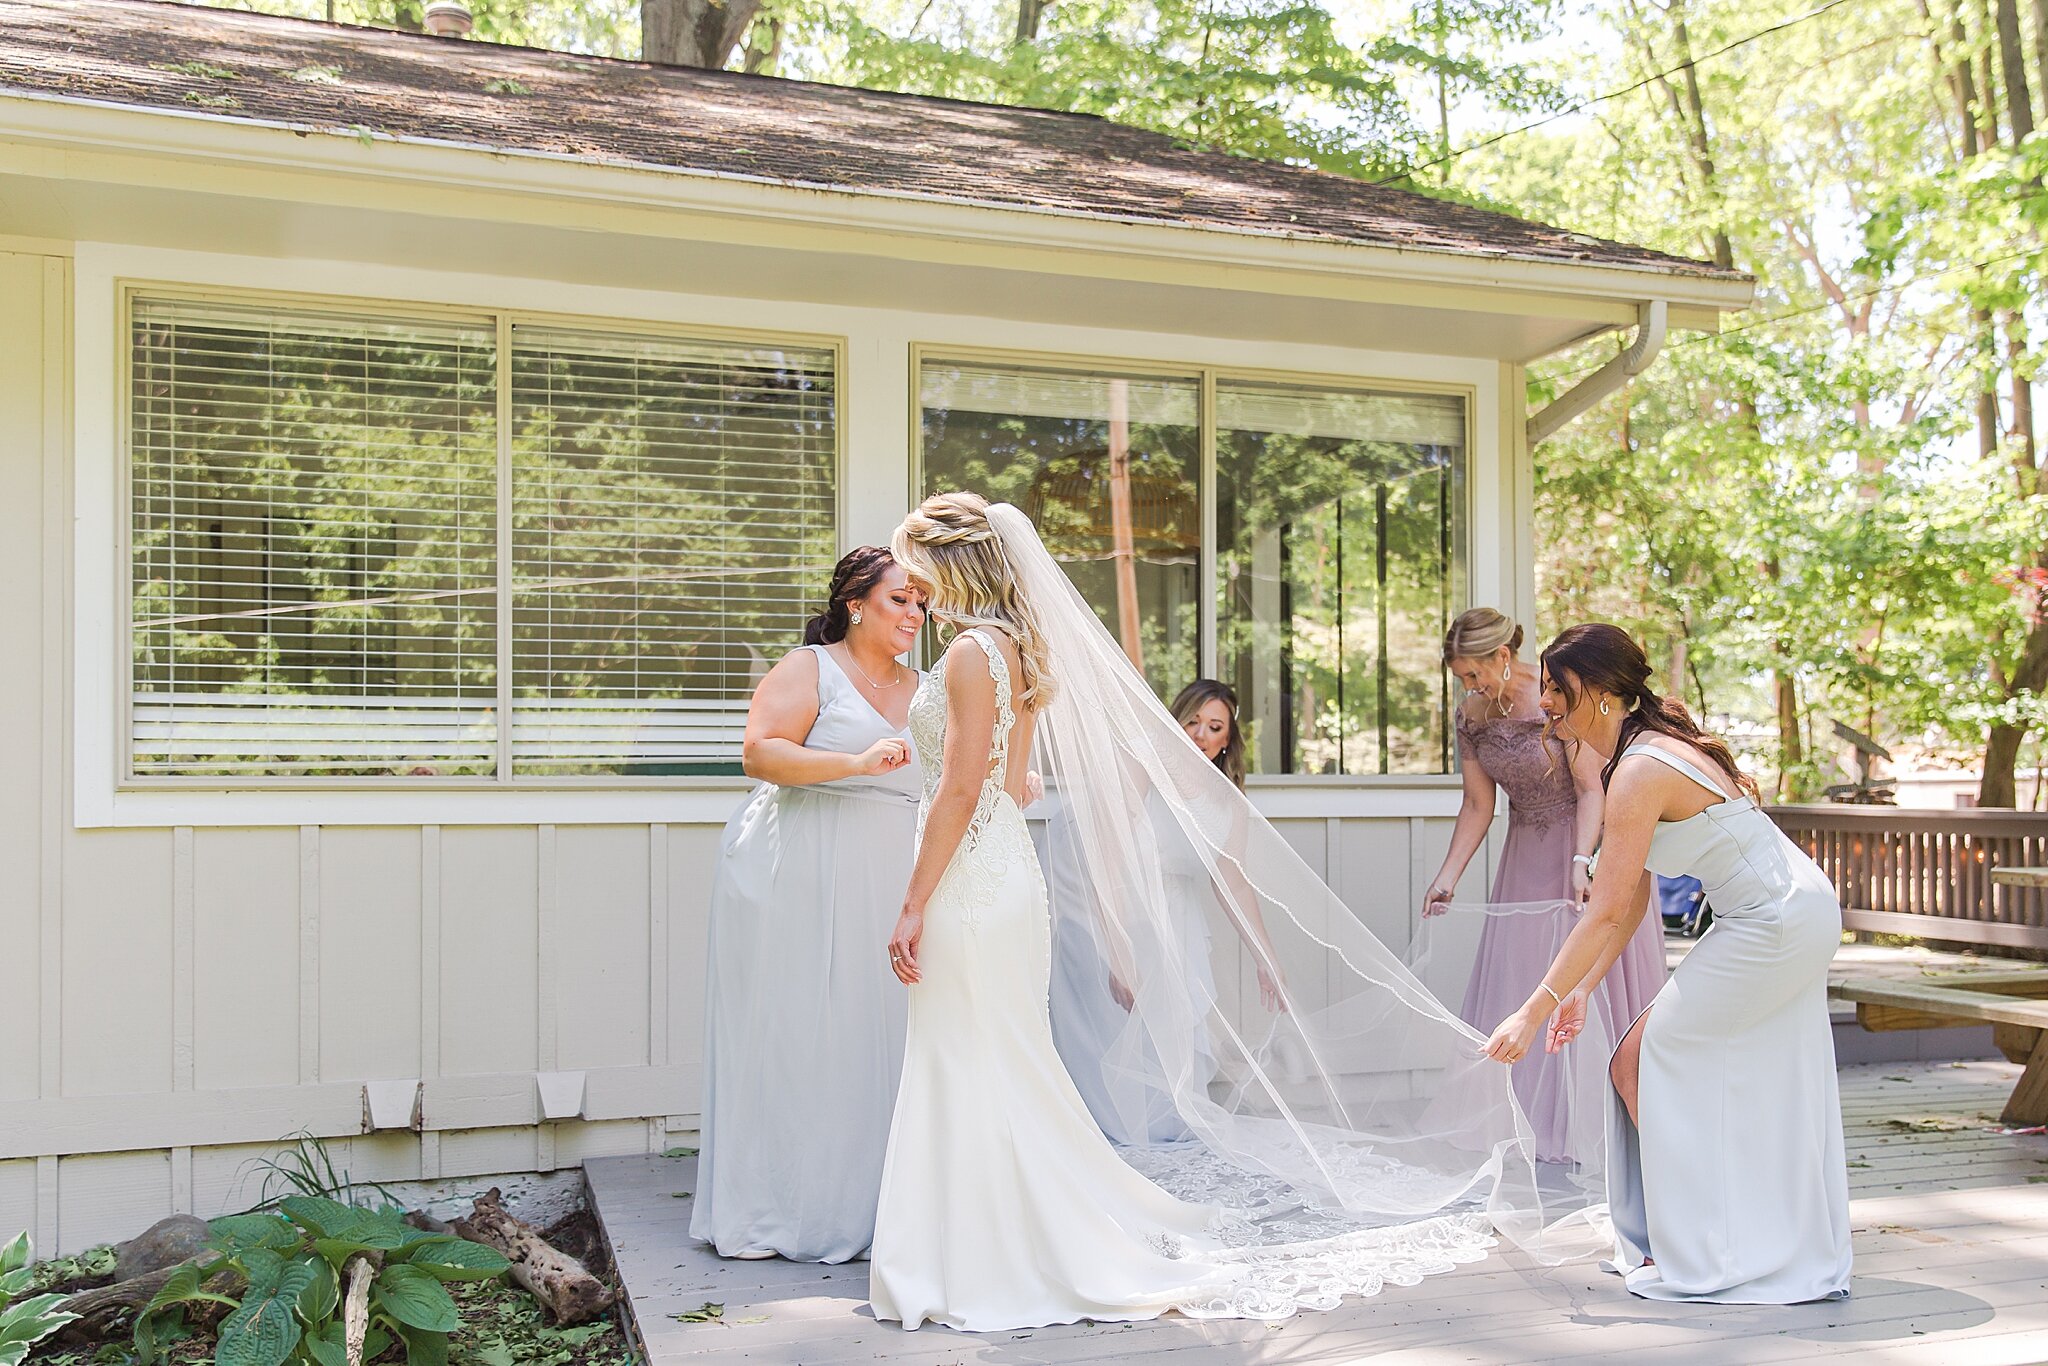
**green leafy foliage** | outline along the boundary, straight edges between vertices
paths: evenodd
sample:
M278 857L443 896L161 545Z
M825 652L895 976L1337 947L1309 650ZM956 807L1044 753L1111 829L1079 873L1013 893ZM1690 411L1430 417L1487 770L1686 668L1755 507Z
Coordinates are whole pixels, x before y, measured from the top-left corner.
M60 1308L66 1297L52 1293L27 1294L35 1279L30 1238L25 1231L0 1248L0 1366L19 1366L36 1343L78 1317Z
M370 1331L365 1343L365 1359L372 1359L392 1341L403 1341L409 1366L446 1366L449 1335L462 1327L461 1313L442 1282L494 1279L508 1268L507 1260L489 1247L411 1227L396 1207L362 1208L315 1193L280 1198L276 1211L235 1215L213 1221L212 1255L178 1267L138 1318L133 1341L136 1366L152 1366L187 1328L186 1315L200 1305L219 1305L231 1310L217 1327L216 1366L346 1366L342 1315L346 1283L360 1263L374 1271L368 1293Z

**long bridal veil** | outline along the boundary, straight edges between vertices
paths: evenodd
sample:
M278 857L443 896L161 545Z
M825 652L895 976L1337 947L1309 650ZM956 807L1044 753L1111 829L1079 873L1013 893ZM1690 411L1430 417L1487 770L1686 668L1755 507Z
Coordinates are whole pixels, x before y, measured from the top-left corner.
M1054 1032L1081 1092L1129 1161L1176 1194L1242 1211L1264 1245L1391 1234L1445 1216L1486 1217L1497 1232L1545 1261L1583 1254L1605 1245L1599 1153L1543 1162L1505 1068L1481 1057L1482 1036L1449 1011L1313 871L1289 843L1190 742L1053 559L1022 511L999 503L988 511L1021 588L1035 605L1050 651L1056 693L1039 718L1035 755L1055 811L1039 831L1054 915ZM1408 903L1406 865L1386 870L1394 899ZM1604 1055L1571 1064L1604 1070Z

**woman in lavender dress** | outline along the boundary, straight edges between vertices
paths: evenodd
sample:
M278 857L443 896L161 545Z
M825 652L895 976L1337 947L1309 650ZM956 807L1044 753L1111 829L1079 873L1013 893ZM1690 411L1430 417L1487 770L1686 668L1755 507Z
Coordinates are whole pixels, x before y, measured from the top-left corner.
M1456 719L1464 792L1449 850L1425 897L1423 915L1443 913L1492 824L1497 787L1509 795L1508 826L1461 1014L1465 1022L1486 1030L1525 1000L1563 942L1590 887L1590 868L1601 825L1602 793L1597 755L1546 736L1537 668L1517 658L1524 632L1509 617L1483 606L1460 614L1445 637L1444 663L1468 690ZM1514 1067L1514 1087L1535 1131L1538 1158L1558 1162L1587 1158L1605 1123L1591 1104L1583 1105L1565 1059L1534 1050ZM1666 972L1659 921L1646 916L1598 994L1607 1042L1618 1041L1664 983Z

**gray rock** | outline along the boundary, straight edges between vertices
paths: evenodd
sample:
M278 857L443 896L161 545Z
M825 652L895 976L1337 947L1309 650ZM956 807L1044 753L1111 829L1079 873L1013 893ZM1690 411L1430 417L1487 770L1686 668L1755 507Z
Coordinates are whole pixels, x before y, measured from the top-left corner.
M189 1214L176 1214L159 1221L134 1239L117 1246L114 1281L121 1282L175 1265L191 1258L203 1251L211 1234L207 1222Z

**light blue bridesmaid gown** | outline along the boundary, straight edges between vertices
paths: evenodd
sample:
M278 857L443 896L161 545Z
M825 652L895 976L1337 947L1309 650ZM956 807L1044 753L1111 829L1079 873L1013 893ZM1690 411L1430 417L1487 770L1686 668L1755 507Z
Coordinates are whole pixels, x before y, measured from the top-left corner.
M1852 1263L1845 1154L1825 973L1841 939L1840 905L1826 877L1746 795L1731 799L1691 762L1650 745L1625 750L1667 764L1724 799L1688 819L1657 824L1646 863L1662 876L1690 875L1701 880L1716 920L1652 1002L1641 1040L1640 1131L1610 1090L1608 1184L1617 1242L1616 1264L1632 1292L1645 1298L1748 1304L1795 1303L1847 1295Z
M1053 955L1049 983L1050 1024L1055 1046L1077 1090L1106 1137L1123 1146L1181 1142L1193 1135L1176 1108L1153 1045L1127 1009L1117 1003L1110 988L1110 971L1082 870L1070 808L1055 793L1041 803L1050 811L1037 838L1052 912ZM1210 916L1222 917L1208 867L1156 794L1146 798L1146 809L1159 846L1158 855L1175 944L1144 942L1133 947L1141 963L1165 955L1191 986L1198 1020L1216 1000ZM1205 1087L1218 1070L1206 1029L1193 1040L1192 1057L1198 1087Z
M706 1071L700 1160L690 1233L726 1256L776 1254L792 1260L834 1263L864 1256L872 1240L881 1173L904 1047L907 994L889 971L886 948L911 872L922 769L915 762L888 774L794 787L761 784L727 824L713 881L707 957ZM819 710L804 747L855 754L886 738L909 738L876 711L823 646L806 646L818 656Z

